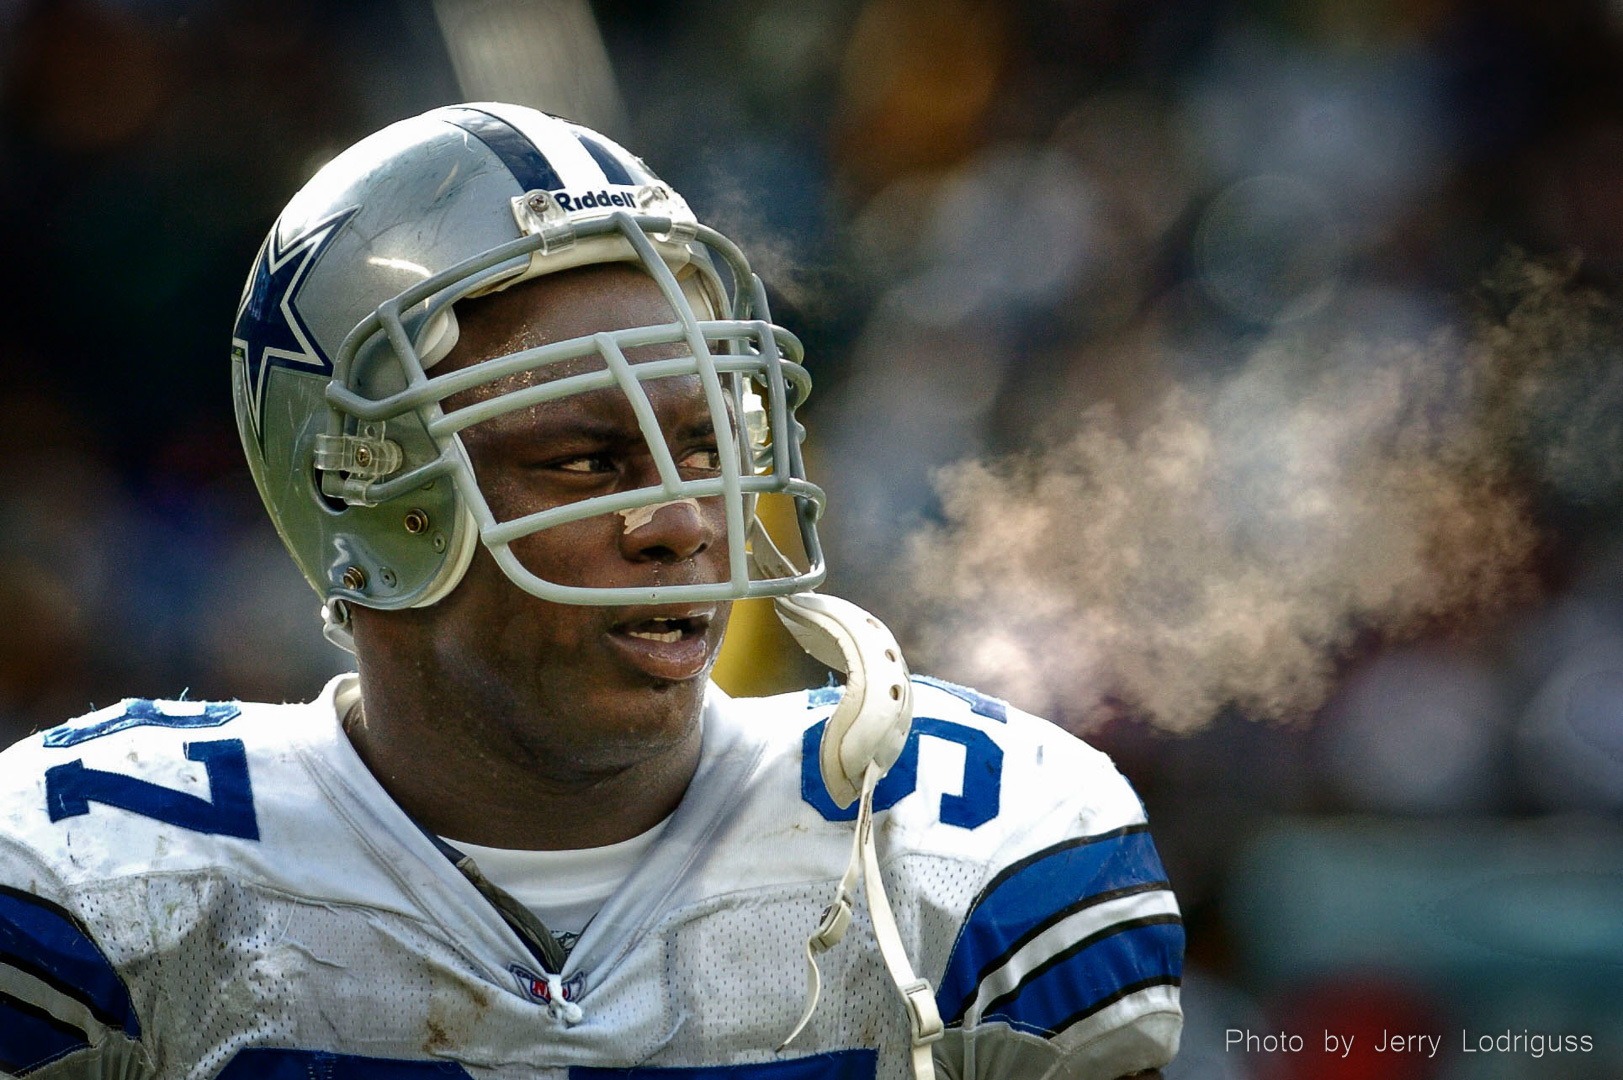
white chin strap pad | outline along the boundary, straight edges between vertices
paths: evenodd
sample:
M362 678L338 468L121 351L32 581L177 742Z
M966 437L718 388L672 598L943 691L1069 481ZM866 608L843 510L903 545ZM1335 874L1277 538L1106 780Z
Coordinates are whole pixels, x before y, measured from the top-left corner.
M847 675L844 692L821 737L820 760L822 776L833 802L843 810L859 798L864 776L870 763L886 773L900 756L909 733L912 716L910 676L895 638L883 624L859 606L839 598L806 592L775 598L777 615L803 649L820 662Z
M806 985L803 1015L779 1048L780 1053L803 1031L814 1015L822 984L816 957L839 944L852 922L858 879L863 883L875 940L888 972L902 998L910 1028L910 1061L914 1080L935 1080L932 1045L944 1033L930 984L914 973L882 883L874 835L873 802L876 784L900 757L912 726L911 680L897 640L880 621L856 605L838 598L807 592L774 598L776 613L801 647L818 661L847 675L844 692L823 733L820 748L821 773L830 798L842 809L859 802L852 852L834 901L806 945ZM772 543L757 518L751 528L751 559L767 576L790 576L794 569Z

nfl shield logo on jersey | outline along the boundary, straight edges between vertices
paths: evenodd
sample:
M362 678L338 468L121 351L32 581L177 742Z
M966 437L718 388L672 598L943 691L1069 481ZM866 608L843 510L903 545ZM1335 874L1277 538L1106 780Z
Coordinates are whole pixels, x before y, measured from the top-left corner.
M553 993L548 979L543 975L535 972L521 964L516 963L509 965L509 972L514 975L521 991L535 1001L550 1005L553 1001ZM569 979L558 983L561 989L561 998L566 1001L577 1001L585 991L585 973L577 973Z

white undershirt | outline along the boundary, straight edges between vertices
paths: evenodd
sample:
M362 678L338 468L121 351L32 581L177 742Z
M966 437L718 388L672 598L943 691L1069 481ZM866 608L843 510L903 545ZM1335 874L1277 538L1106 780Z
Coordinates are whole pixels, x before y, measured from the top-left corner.
M534 913L567 950L571 947L589 922L647 854L664 829L669 817L643 833L616 844L584 849L546 851L494 848L446 838L447 842L473 859L483 875Z

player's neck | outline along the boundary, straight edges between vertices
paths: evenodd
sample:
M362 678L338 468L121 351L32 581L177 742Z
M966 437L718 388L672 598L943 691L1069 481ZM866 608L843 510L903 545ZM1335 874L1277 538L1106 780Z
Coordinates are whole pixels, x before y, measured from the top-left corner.
M345 720L345 731L356 751L386 792L421 826L440 835L490 847L535 850L581 849L621 842L652 828L676 809L697 767L702 734L697 723L671 741L655 741L620 761L570 762L565 754L538 753L535 746L513 736L513 727L430 699L408 701L371 689Z

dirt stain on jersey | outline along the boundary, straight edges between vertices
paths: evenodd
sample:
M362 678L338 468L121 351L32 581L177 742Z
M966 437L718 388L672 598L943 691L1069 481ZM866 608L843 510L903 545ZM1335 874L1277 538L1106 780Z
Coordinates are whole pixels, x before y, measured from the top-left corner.
M458 979L436 978L427 1016L424 1024L425 1036L423 1047L424 1053L435 1054L466 1050L481 1043L480 1033L487 1027L487 1019L495 1000L495 994L491 987Z

